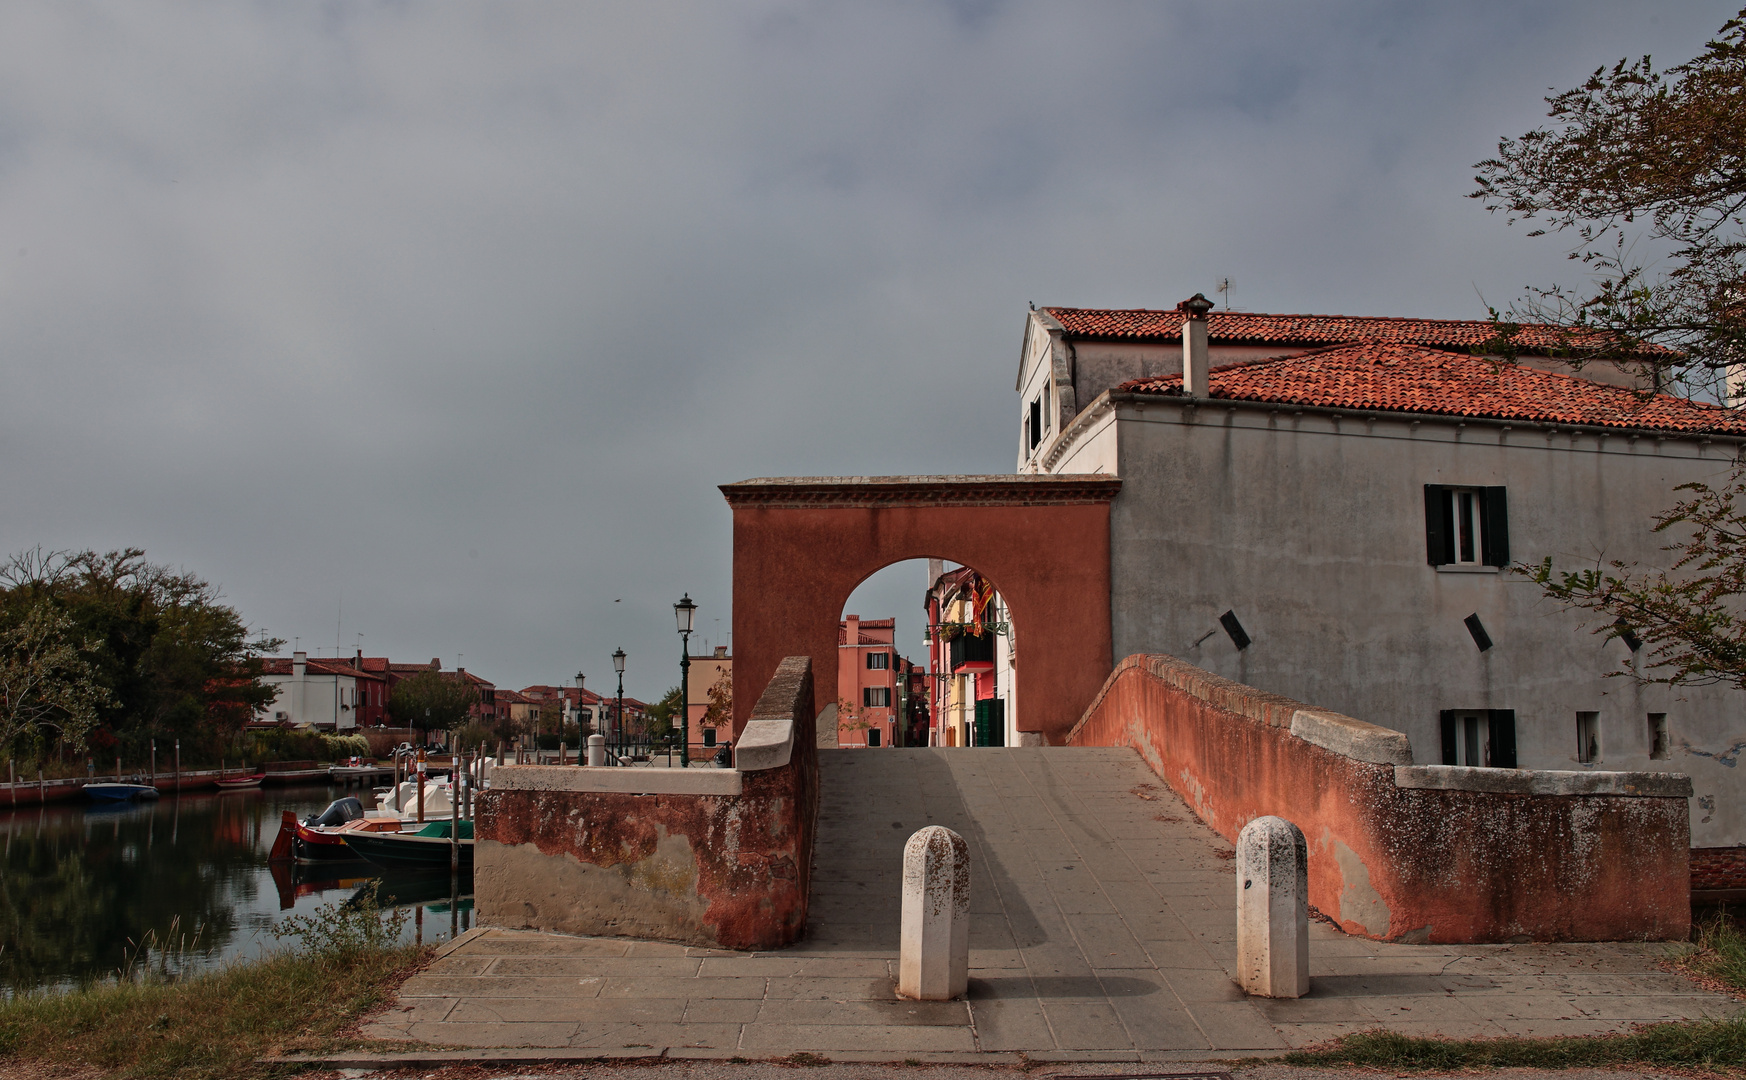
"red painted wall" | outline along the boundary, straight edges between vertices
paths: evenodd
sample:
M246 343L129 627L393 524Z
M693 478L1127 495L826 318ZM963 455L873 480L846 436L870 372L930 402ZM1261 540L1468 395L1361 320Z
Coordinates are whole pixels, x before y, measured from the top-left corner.
M734 521L734 629L736 729L743 725L750 703L784 656L807 655L813 660L815 713L836 700L837 628L844 604L857 585L881 568L906 559L941 558L973 567L990 579L1007 601L1015 629L1030 656L1048 659L1019 673L1024 703L1019 726L1051 743L1060 742L1094 696L1111 666L1109 504L1121 482L1111 477L999 477L788 479L724 485Z
M1073 746L1132 746L1208 825L1231 841L1256 816L1277 815L1298 824L1308 840L1311 903L1352 933L1394 940L1444 942L1681 939L1689 932L1689 812L1684 798L1609 795L1559 796L1397 788L1392 765L1355 760L1292 735L1289 728L1299 703L1237 684L1167 656L1133 656L1122 661L1069 739ZM1387 907L1385 930L1378 921L1373 897Z

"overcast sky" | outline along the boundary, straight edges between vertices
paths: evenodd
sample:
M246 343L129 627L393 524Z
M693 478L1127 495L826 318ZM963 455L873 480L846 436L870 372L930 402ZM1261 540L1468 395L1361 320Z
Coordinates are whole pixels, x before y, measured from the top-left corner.
M0 496L0 548L139 547L218 583L251 624L311 648L443 660L512 687L575 676L605 689L615 645L630 653L626 692L650 698L678 678L670 603L689 590L702 634L719 642L730 625L730 514L715 485L754 476L1012 471L1020 406L1012 389L1026 305L1168 306L1229 276L1234 306L1258 311L1470 317L1569 271L1559 240L1529 239L1465 198L1475 162L1543 116L1542 96L1624 56L1688 59L1732 12L1721 3L867 2L819 3L17 3L0 5ZM918 624L922 573L856 595L857 614Z

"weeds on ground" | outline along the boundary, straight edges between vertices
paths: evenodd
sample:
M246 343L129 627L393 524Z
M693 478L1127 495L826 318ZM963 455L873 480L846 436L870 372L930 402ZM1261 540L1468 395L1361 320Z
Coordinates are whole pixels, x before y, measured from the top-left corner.
M1461 1069L1517 1067L1555 1069L1641 1065L1676 1068L1741 1070L1746 1067L1746 1016L1733 1018L1654 1024L1624 1035L1541 1039L1448 1040L1410 1037L1382 1031L1368 1031L1344 1037L1325 1047L1288 1054L1283 1060L1294 1065L1343 1065L1399 1070L1446 1071ZM1679 968L1740 993L1746 993L1746 935L1722 913L1694 927L1694 941L1689 950L1674 961Z
M1746 1018L1655 1024L1626 1035L1576 1038L1461 1040L1410 1037L1384 1031L1369 1031L1346 1036L1325 1048L1292 1052L1281 1058L1286 1064L1312 1066L1356 1066L1380 1069L1436 1072L1481 1068L1526 1068L1559 1069L1644 1065L1666 1068L1739 1069L1746 1060Z
M1725 910L1713 914L1694 927L1694 944L1691 951L1676 961L1678 967L1692 974L1721 984L1736 994L1746 995L1746 935Z
M422 949L397 944L400 913L384 914L370 895L362 903L325 905L310 915L286 920L279 935L297 943L258 960L184 977L144 966L68 991L24 994L0 1003L0 1056L14 1060L100 1068L119 1078L204 1080L260 1074L255 1060L289 1045L312 1049L343 1036L362 1014L385 1001L399 981L423 960Z

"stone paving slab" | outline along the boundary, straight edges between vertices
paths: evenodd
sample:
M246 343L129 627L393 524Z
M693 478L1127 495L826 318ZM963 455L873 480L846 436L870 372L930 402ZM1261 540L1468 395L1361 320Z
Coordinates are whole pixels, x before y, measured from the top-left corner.
M812 1051L840 1060L970 1055L986 1060L1162 1060L1200 1055L1272 1053L1375 1027L1452 1037L1597 1034L1649 1021L1733 1014L1741 1005L1658 967L1667 946L1652 944L1414 946L1352 938L1321 922L1311 923L1311 995L1293 1002L1250 999L1234 984L1234 873L1229 844L1206 828L1126 749L822 750L821 812L808 938L790 950L746 954L658 943L476 928L449 945L429 968L405 983L396 1006L368 1026L369 1035L465 1046L576 1048L621 1055L730 1054L765 1057ZM951 1003L905 1002L894 996L902 845L916 828L946 824L971 845L973 927L969 1000Z

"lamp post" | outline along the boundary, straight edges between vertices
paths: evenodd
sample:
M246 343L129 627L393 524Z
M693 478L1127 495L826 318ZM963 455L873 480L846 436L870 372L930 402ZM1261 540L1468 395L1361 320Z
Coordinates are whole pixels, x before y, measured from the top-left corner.
M682 768L688 767L688 712L689 708L688 683L689 658L688 651L688 638L692 630L696 606L686 593L679 602L674 605L678 631L682 637L680 723L680 762Z
M622 757L625 751L624 739L625 733L623 721L623 676L625 668L626 653L620 646L612 655L613 666L617 676L618 685L614 717L616 725L617 741L617 753Z

